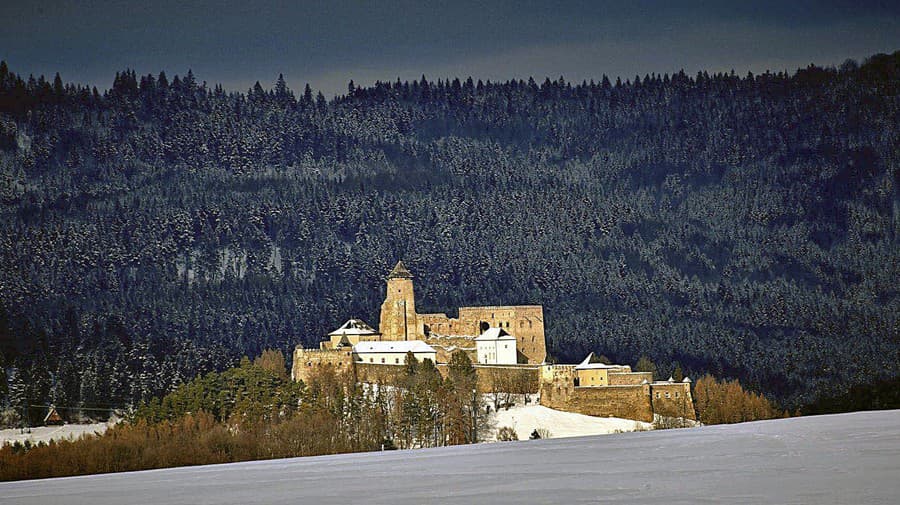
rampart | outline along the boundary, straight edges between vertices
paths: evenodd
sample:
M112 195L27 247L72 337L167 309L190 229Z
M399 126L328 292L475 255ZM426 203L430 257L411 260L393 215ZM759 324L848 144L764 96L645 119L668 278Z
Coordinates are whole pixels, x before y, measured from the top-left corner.
M539 367L534 365L474 365L476 372L477 389L483 393L510 388L517 393L538 393L538 383ZM405 367L396 365L369 363L355 363L357 378L360 382L375 383L391 383L400 380L405 372ZM437 364L436 368L442 377L446 378L450 372L447 364Z
M689 383L677 382L671 383L659 382L651 384L651 395L652 409L655 414L667 417L683 418L688 419L696 419Z
M329 366L333 367L337 370L344 370L352 367L353 362L352 351L349 349L304 349L298 345L294 352L292 370L292 379L296 381L301 380L308 381L310 375L316 367Z
M647 372L609 373L609 385L598 387L575 387L576 370L574 365L547 365L542 367L540 377L540 404L550 408L599 417L615 417L652 422L655 414L668 417L682 417L688 419L695 419L689 383L683 382L649 382L653 375Z
M635 385L640 385L645 381L650 384L653 380L653 374L650 372L638 372L618 373L612 372L608 374L608 385L612 386Z

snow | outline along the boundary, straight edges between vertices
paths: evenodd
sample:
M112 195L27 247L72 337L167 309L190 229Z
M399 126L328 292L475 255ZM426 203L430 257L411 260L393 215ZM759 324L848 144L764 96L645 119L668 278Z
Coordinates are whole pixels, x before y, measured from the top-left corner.
M393 504L422 503L590 503L685 504L708 503L747 504L896 504L900 488L900 410L806 417L751 423L585 437L471 445L431 449L322 456L33 481L0 483L0 499L5 505L63 503L68 505L175 504L223 504L370 503Z
M372 327L362 320L358 319L349 319L339 328L328 334L331 335L377 335L378 333Z
M6 429L0 430L0 445L7 443L24 442L29 439L32 443L45 442L52 440L60 440L68 438L76 439L83 434L92 434L96 433L101 434L111 425L107 423L93 423L91 424L67 424L56 426L46 426L27 428L28 432L24 432L20 429Z
M504 330L500 328L489 328L476 338L475 337L475 341L486 341L509 340L515 340L515 337L514 337Z
M526 440L535 429L544 428L550 432L550 438L559 438L598 435L653 429L651 424L632 420L617 418L602 418L555 410L539 405L532 405L522 406L518 405L507 410L501 409L493 415L493 421L497 430L502 427L512 427L516 432L519 440Z
M353 347L354 352L359 354L374 353L405 353L409 352L418 353L435 353L436 351L422 340L412 340L410 341L361 341Z

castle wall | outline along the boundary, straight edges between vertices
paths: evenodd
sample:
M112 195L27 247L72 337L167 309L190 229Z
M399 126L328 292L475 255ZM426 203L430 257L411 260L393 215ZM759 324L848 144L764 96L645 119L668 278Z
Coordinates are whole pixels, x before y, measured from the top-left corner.
M353 359L351 349L343 349L335 350L329 349L325 350L321 349L304 349L301 347L297 347L294 352L291 376L294 381L308 381L311 374L317 367L328 366L333 367L339 371L353 367Z
M669 383L665 382L641 383L653 379L650 372L608 373L609 386L597 387L575 386L575 380L579 374L574 365L546 365L540 368L540 404L550 408L593 416L606 417L610 416L652 422L655 414L667 417L682 417L688 419L696 419L689 383Z
M661 416L681 418L695 420L696 416L691 395L690 384L688 383L674 382L676 383L655 383L650 386L651 399L653 412Z
M608 385L614 386L623 385L640 385L643 381L647 381L649 383L653 381L653 376L652 372L633 372L623 373L611 372L608 377Z
M503 306L463 307L459 308L459 325L474 326L477 336L487 327L500 327L517 338L517 351L523 355L527 363L540 364L546 359L546 352L543 313L542 306L536 305L526 306Z
M473 336L446 336L433 334L425 338L425 342L437 351L436 359L437 363L445 363L449 362L452 353L461 350L466 352L469 356L473 363L477 363L476 344Z
M477 385L478 391L482 393L493 391L495 381L506 384L522 379L525 383L527 392L535 394L538 390L538 380L539 368L534 366L520 365L507 366L499 365L491 365L487 366L475 365ZM360 382L377 383L391 383L400 380L405 372L405 367L393 365L374 363L356 363L357 378ZM446 378L450 372L447 364L437 364L436 368L442 377Z
M614 417L637 420L652 423L653 415L649 392L649 385L592 387L575 387L569 384L549 383L542 382L540 390L540 404L550 408L587 415L601 417Z
M426 326L429 332L441 335L456 335L475 336L479 335L481 331L476 321L463 321L457 318L449 318L446 314L440 313L434 314L419 314L418 317L425 327Z
M355 364L358 381L364 383L377 384L375 383L388 384L395 383L401 379L405 372L405 366L390 365L377 363L368 363L360 362Z

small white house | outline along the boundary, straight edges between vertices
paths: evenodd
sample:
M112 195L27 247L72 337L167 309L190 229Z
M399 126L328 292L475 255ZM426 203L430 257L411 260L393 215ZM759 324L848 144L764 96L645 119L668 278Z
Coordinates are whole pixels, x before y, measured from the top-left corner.
M517 364L516 338L508 333L503 328L490 328L475 339L478 363L483 364Z
M353 356L355 361L362 363L404 365L407 352L412 352L416 359L421 361L427 358L436 363L436 350L421 340L411 341L361 341L353 346Z

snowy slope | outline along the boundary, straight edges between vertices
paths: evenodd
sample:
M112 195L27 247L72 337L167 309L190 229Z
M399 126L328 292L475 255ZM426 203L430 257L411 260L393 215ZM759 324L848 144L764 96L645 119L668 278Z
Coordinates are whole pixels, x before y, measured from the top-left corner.
M69 438L76 439L85 434L102 434L111 425L107 423L93 423L91 424L68 424L57 426L45 426L29 428L27 432L17 429L6 429L0 430L0 445L7 443L24 442L28 439L33 443L65 439Z
M617 418L602 418L555 410L539 405L532 404L526 406L518 405L508 410L501 409L494 414L492 421L495 427L494 436L499 428L507 426L513 428L517 433L519 440L527 440L534 429L543 428L549 431L552 438L559 438L616 433L652 429L652 424Z
M897 504L900 492L900 411L880 411L670 430L587 437L538 440L420 450L313 457L0 484L0 502L7 504L164 504L431 503L608 503L685 504L708 503L747 504Z

